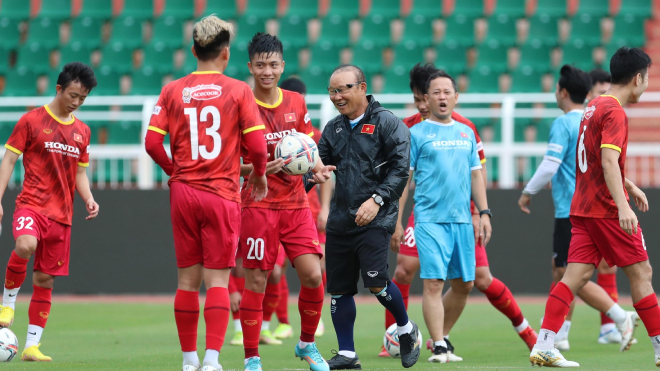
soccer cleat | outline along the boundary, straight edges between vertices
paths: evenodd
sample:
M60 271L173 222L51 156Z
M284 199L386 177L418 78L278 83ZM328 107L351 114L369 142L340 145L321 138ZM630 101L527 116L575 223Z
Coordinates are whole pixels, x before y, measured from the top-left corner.
M5 306L0 306L0 328L7 328L11 326L14 320L14 311L12 308Z
M328 363L324 359L318 350L315 343L311 343L304 348L300 349L299 345L296 345L295 350L295 355L302 360L307 361L310 366L310 370L315 371L329 371L330 369Z
M432 351L433 353L434 344L433 339L428 339L426 343L426 345L427 349Z
M262 371L262 367L260 359L260 357L251 357L249 358L244 360L244 371Z
M198 371L200 370L200 366L199 365L195 365L193 362L187 361L183 363L182 371Z
M235 333L231 341L230 340L230 345L238 346L242 346L243 344L243 335L242 331L240 331Z
M564 340L555 341L554 345L557 350L562 351L569 351L570 349L570 345L568 339L564 339Z
M526 329L519 333L519 335L528 347L530 351L531 351L536 343L538 335L530 325Z
M223 371L223 369L221 365L220 364L217 368L214 366L209 362L205 362L201 368L198 370L203 371Z
M401 363L404 368L408 368L413 366L418 360L420 355L420 345L421 339L418 339L418 327L415 323L411 321L413 327L411 332L405 334L399 335L400 351L401 359Z
M626 320L620 324L616 325L621 335L622 339L621 341L620 352L623 352L629 349L633 343L634 335L635 330L638 324L639 317L636 312L632 311L626 311Z
M292 326L289 324L280 323L277 327L273 333L273 337L277 339L285 339L293 337L293 333Z
M390 355L385 348L385 346L383 345L379 354L378 353L378 357L390 357Z
M660 367L660 355L657 355L656 353L655 357L655 361L656 367Z
M428 362L439 363L447 363L448 361L448 352L447 348L440 346L435 346L432 355L428 360Z
M52 358L44 355L39 349L41 344L37 344L39 345L27 347L22 353L21 359L22 361L39 362L51 362Z
M449 338L445 338L445 341L447 345L447 362L459 362L463 361L463 358L456 355L455 355L454 351L454 347L448 339Z
M330 370L361 370L361 364L357 354L354 358L350 358L339 354L336 350L332 349L331 353L335 355L327 362Z
M618 330L614 328L604 333L600 333L599 335L598 342L600 344L619 344L622 342L622 338L621 334Z
M579 367L578 363L566 360L560 352L559 350L555 349L545 351L535 348L533 348L529 357L532 366L536 365L540 366L562 368L568 368Z
M270 330L262 330L260 334L259 340L259 344L272 345L282 345L282 341L278 340L279 339L274 338Z
M323 322L321 318L320 320L315 333L315 337L321 337L324 335L325 331L324 323Z

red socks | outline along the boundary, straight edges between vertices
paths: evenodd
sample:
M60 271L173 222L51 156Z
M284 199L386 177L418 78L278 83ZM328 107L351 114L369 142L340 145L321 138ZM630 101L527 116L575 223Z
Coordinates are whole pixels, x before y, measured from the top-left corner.
M411 285L409 283L408 285L399 283L393 280L392 282L398 287L400 291L403 298L405 308L408 309L409 295ZM387 329L393 324L397 322L394 317L386 308L385 313L385 328Z
M574 299L574 296L568 286L562 282L558 282L550 294L546 304L545 313L543 321L542 328L557 333L561 328L569 311L571 303Z
M278 307L276 308L276 312L278 319L279 323L285 324L289 324L288 313L288 303L289 291L287 279L284 275L279 282L280 290L280 299L278 303Z
M618 301L618 293L616 279L616 274L602 274L598 273L597 276L597 284L603 288L610 296L616 304ZM601 326L609 323L614 323L614 321L601 312L600 314L601 318Z
M48 289L33 285L33 292L28 312L29 318L29 324L38 326L45 329L51 307L52 288Z
M26 276L27 266L29 259L24 259L20 257L13 251L8 262L6 271L5 288L9 289L13 289L20 288L24 281Z
M280 300L280 294L279 283L275 284L267 283L263 304L263 321L270 321L273 314L277 307Z
M230 305L228 289L221 287L213 287L206 291L206 299L204 309L204 316L206 327L206 349L210 349L220 351L223 344L229 319Z
M258 347L263 315L263 311L262 302L263 304L265 294L260 294L244 288L242 299L240 305L240 317L244 339L244 344L245 358L255 357L259 357Z
M496 278L493 278L491 285L483 292L493 306L510 319L514 327L521 325L524 321L524 317L512 294L506 285Z
M660 309L655 292L642 299L633 305L639 316L645 326L650 337L654 337L660 335Z
M324 300L324 293L323 284L316 288L310 288L302 286L299 295L298 306L301 319L301 333L300 340L304 342L314 342L314 336L321 318L321 313Z
M175 297L174 306L175 318L182 351L185 352L189 352L196 351L198 321L199 317L199 293L190 291L177 290Z

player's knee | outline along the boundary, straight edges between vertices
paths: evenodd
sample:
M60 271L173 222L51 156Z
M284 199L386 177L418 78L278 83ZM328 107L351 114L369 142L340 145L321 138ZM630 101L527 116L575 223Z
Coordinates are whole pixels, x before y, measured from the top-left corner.
M394 275L394 281L403 284L407 285L411 285L415 275L415 271L410 269L404 265L398 264L396 268Z
M15 250L16 254L23 258L29 258L35 251L37 246L33 239L25 238L21 238L24 236L20 236L16 241L15 246Z
M474 281L470 281L468 282L460 282L462 283L452 285L452 289L455 293L465 295L469 295L471 291L474 286Z
M43 288L48 289L52 289L54 284L54 278L56 277L37 271L35 271L33 275L33 285Z
M442 294L442 292L444 285L444 281L438 280L424 280L424 292L425 294L434 295Z
M322 283L322 275L320 270L316 270L309 273L302 277L300 277L302 286L313 288L319 287Z
M477 275L475 279L475 281L473 281L474 285L480 291L485 291L489 288L492 283L492 276L488 275L489 276L483 276Z

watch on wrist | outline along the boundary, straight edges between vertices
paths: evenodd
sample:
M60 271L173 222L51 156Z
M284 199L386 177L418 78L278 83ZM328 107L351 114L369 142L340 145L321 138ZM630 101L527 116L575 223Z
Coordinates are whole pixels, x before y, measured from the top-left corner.
M491 218L492 218L492 214L490 209L485 209L481 211L480 211L479 215L481 216L483 215L487 215Z
M384 204L383 198L379 195L378 194L374 194L373 193L372 198L374 201L375 202L382 207Z

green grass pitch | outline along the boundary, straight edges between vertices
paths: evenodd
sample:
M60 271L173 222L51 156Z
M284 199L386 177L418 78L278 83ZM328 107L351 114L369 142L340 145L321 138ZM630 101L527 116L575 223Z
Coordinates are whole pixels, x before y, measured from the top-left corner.
M53 358L55 362L48 364L24 363L17 358L8 364L0 364L0 370L181 370L181 359L171 304L114 304L92 303L59 303L55 297L50 319L42 340L42 351ZM424 349L419 361L411 370L489 369L493 370L530 369L527 349L515 333L507 319L487 303L469 303L463 315L451 334L451 339L456 348L456 353L464 358L464 362L448 364L432 364L425 361L431 353ZM654 370L653 348L641 323L636 334L640 342L625 353L618 353L618 345L600 345L596 343L599 327L599 317L595 311L584 305L577 305L570 336L571 350L565 354L568 359L580 362L583 370ZM365 370L402 370L399 359L382 359L377 357L384 331L383 309L374 299L372 304L359 304L355 332L356 349ZM288 338L282 346L261 346L261 353L264 370L307 370L306 364L293 356L296 340ZM226 344L222 349L220 361L225 370L242 370L243 348L227 345L233 333L231 322ZM323 316L326 326L326 335L316 341L325 358L331 358L331 349L336 348L336 341L327 304ZM20 303L17 308L17 318L11 329L18 335L21 352L25 341L27 321L27 303ZM543 304L523 304L522 308L533 327L538 329L543 310ZM428 337L423 321L420 304L412 304L410 310L411 318L419 324L424 336ZM298 329L298 314L295 306L290 306L290 315L294 329ZM203 358L204 342L202 316L200 320L199 353Z

